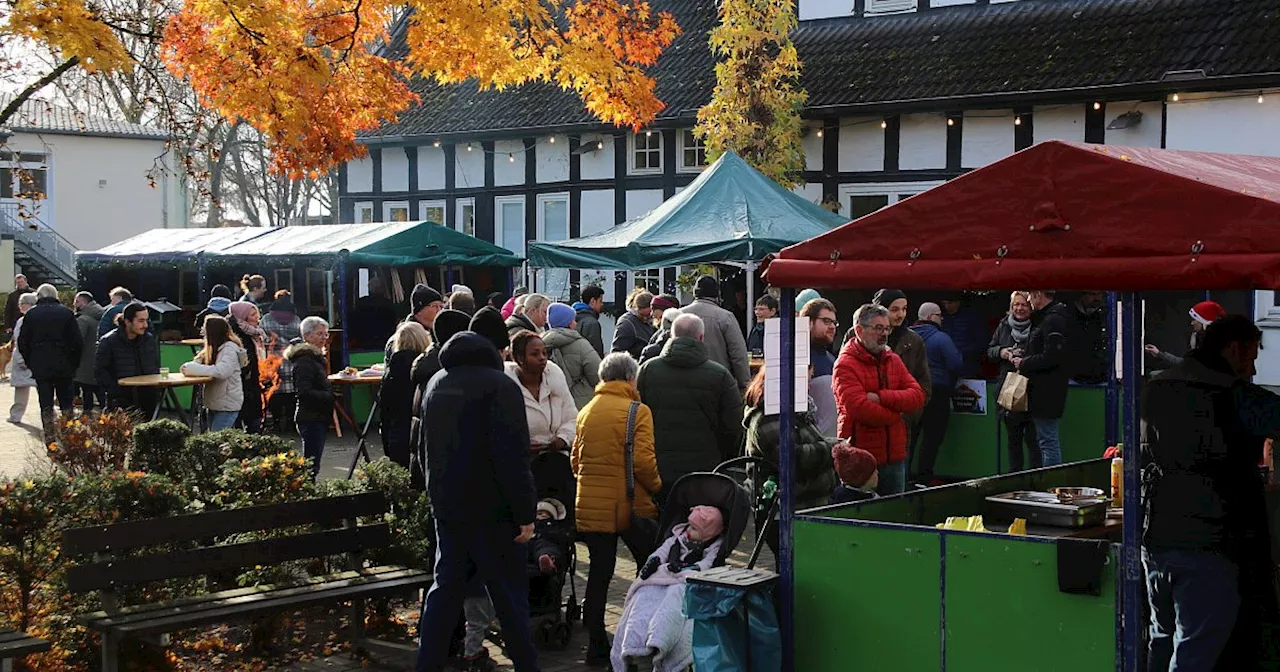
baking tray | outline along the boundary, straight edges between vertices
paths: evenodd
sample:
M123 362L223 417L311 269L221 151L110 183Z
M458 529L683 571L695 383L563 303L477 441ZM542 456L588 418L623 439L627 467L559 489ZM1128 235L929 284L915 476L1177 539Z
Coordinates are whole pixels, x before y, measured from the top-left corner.
M985 498L991 508L991 515L997 517L1024 518L1028 523L1068 528L1080 528L1096 526L1104 523L1109 503L1108 499L1086 500L1077 500L1072 503L1061 503L1057 495L1048 492L1030 491L1015 491Z

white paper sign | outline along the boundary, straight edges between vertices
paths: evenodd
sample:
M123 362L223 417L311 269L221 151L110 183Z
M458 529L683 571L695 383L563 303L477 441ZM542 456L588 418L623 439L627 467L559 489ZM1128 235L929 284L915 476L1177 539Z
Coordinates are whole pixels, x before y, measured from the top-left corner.
M782 323L782 318L771 318L765 321L765 415L776 415L780 413L781 403L781 385L782 365L784 358L780 344ZM807 410L808 371L810 358L810 340L808 320L804 318L797 318L795 324L794 351L794 383L795 397L794 412L803 412Z
M959 379L956 383L951 401L953 414L969 415L987 415L987 381L983 379Z

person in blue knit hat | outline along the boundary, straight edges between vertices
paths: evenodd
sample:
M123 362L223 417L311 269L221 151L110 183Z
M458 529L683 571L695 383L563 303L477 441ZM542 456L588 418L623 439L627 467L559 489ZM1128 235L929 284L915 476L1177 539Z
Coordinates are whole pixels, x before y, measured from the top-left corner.
M580 409L595 396L595 388L599 381L598 370L601 358L588 339L577 330L576 318L578 314L573 307L563 303L552 303L548 310L548 330L542 334L549 358L559 366L566 376L575 405Z

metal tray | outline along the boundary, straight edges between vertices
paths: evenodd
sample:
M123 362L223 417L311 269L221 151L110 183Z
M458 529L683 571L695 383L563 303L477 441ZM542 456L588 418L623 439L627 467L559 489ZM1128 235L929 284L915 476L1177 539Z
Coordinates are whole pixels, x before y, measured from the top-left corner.
M1109 503L1107 499L1084 499L1076 500L1072 503L1062 503L1056 494L1048 492L1030 491L1015 491L985 498L991 508L991 515L997 517L1024 518L1028 523L1068 528L1080 528L1096 526L1104 523Z

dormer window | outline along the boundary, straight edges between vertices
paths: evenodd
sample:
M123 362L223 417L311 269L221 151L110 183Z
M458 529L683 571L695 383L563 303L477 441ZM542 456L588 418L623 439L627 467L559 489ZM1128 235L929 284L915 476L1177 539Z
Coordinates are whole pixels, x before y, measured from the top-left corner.
M865 13L868 15L875 15L915 11L917 7L917 0L866 0L866 6Z

